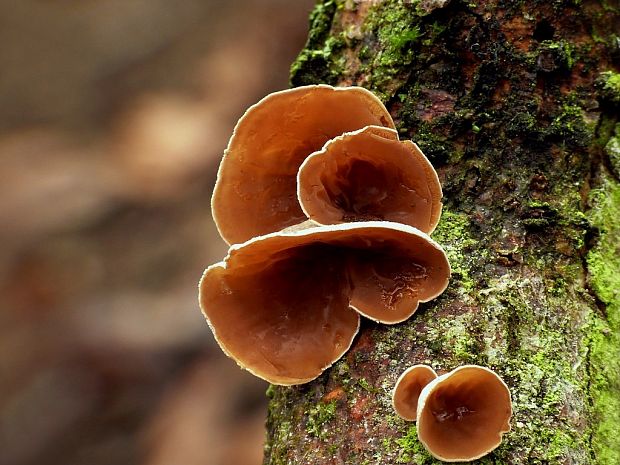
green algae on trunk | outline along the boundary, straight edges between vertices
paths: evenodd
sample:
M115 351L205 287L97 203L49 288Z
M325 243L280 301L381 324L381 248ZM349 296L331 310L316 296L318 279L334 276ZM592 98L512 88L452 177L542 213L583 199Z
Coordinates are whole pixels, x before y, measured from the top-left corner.
M620 184L608 176L604 176L601 186L592 191L590 195L592 206L589 216L594 227L598 229L599 235L596 245L588 252L587 261L590 284L596 296L603 305L601 311L593 316L590 333L590 389L594 414L593 421L592 444L600 464L620 464L620 437L617 432L620 424L620 334Z

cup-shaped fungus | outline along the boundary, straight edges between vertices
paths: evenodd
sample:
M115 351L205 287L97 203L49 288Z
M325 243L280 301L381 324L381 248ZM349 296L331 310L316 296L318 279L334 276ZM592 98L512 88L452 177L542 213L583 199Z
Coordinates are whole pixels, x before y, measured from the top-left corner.
M274 384L289 385L305 383L315 378L347 351L359 327L359 313L380 322L393 323L405 320L415 312L419 302L425 302L439 295L447 286L450 269L444 250L425 234L410 226L387 222L359 222L272 233L231 247L224 261L211 266L205 272L199 286L201 308L221 348L243 368Z
M336 88L325 85L315 85L295 88L270 94L248 109L237 124L221 162L212 200L212 208L215 222L222 237L229 243L239 243L254 237L283 229L307 219L298 203L296 182L298 169L307 156L319 149L329 140L346 132L372 125L394 128L394 124L383 103L369 91L359 87Z
M411 367L404 371L396 382L392 397L392 403L396 412L401 418L411 421L415 421L417 416L417 411L418 399L424 387L432 381L437 378L437 374L429 365L419 364Z
M323 148L309 156L301 166L298 175L298 197L303 211L311 219L320 224L333 224L352 221L387 220L411 225L428 234L434 230L440 218L442 191L436 171L417 145L410 141L399 141L396 131L389 128L370 126L359 130L344 134L327 142Z
M438 459L449 462L470 461L483 456L495 449L501 442L503 433L510 430L510 419L512 414L511 399L509 389L499 376L488 368L471 365L465 365L435 379L423 389L418 400L417 425L419 439L431 454Z

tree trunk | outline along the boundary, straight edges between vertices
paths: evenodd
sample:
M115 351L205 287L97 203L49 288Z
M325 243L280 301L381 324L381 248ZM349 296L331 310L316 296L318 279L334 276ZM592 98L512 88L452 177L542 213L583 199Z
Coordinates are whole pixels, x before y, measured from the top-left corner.
M350 351L315 382L296 387L271 387L265 464L438 464L417 441L415 424L402 421L391 408L391 392L398 375L411 364L426 363L443 372L467 363L493 367L509 385L514 405L512 428L499 448L475 464L620 464L620 123L620 74L616 74L620 55L620 3L616 0L471 0L359 1L331 0L318 3L312 14L308 43L292 67L292 85L322 83L365 86L384 100L403 139L415 140L438 170L444 193L444 213L433 238L445 247L454 268L450 286L440 298L421 306L409 321L392 327L365 321Z

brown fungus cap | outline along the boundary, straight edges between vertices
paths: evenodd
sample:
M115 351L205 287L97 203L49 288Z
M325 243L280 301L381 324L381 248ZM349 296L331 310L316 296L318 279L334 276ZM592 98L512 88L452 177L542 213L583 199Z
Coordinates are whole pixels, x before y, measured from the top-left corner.
M472 365L465 365L437 378L423 389L418 401L417 426L419 439L433 456L443 461L452 462L470 461L483 456L495 449L501 442L503 433L510 430L510 419L512 414L511 399L509 389L499 376L488 368Z
M437 373L429 365L419 364L411 367L404 371L396 382L392 397L392 404L397 414L402 418L409 421L415 421L417 416L417 411L418 399L423 388L432 381L437 378Z
M440 218L442 192L437 173L417 145L410 141L399 141L396 130L381 127L369 126L362 129L341 135L326 143L320 151L315 152L304 161L298 173L298 197L303 211L311 219L320 224L334 224L351 221L378 220L387 220L411 225L428 234L434 230Z
M378 321L392 323L405 320L414 313L420 301L427 301L437 296L446 288L450 271L449 265L442 248L417 229L401 224L386 222L361 222L272 233L232 247L224 261L211 266L205 272L199 286L201 307L217 341L226 354L235 359L240 366L274 384L289 385L305 383L315 378L347 351L359 327L359 315L355 310Z
M307 219L298 203L296 183L298 169L307 156L319 149L329 140L336 136L371 125L395 127L391 117L379 99L367 90L359 87L336 88L325 85L316 85L295 88L270 94L248 109L237 124L221 162L212 200L213 215L221 235L229 243L239 243L254 237L277 231Z

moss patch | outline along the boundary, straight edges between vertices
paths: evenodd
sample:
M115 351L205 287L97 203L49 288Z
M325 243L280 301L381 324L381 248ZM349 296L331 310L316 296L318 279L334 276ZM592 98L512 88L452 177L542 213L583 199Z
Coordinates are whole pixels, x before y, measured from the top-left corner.
M335 84L343 69L343 61L336 52L340 51L345 45L342 35L330 35L332 25L337 6L336 1L327 1L316 5L310 16L310 32L306 45L291 66L290 77L291 85L298 86L320 83Z
M424 447L418 438L416 425L411 425L405 434L394 441L398 447L398 452L397 463L413 463L421 465L441 464L442 462L432 457Z
M433 234L433 239L440 243L446 252L452 269L451 286L458 285L461 293L466 294L470 292L474 287L473 279L471 275L472 261L477 261L481 258L468 253L477 244L477 240L471 236L469 227L470 223L468 216L463 213L455 213L448 210L444 209L440 220L436 229Z
M620 74L612 71L607 71L600 74L600 79L602 86L603 97L616 104L620 104Z
M620 179L620 124L615 125L615 132L613 137L609 138L609 140L605 146L605 151L609 159L611 169L616 177Z
M361 54L369 75L369 88L386 100L392 96L392 91L401 83L403 70L414 60L418 45L426 33L422 31L418 17L419 13L415 6L404 2L390 1L383 1L376 4L369 13L363 25L363 32L372 39L375 47L363 49Z
M591 376L591 393L596 419L593 424L593 433L592 442L597 458L597 465L615 465L620 463L620 384L620 204L620 184L610 179L604 179L602 186L591 193L592 209L589 216L594 226L599 229L600 233L596 246L588 253L587 262L591 286L596 295L605 306L605 314L595 318L592 325L590 364Z
M336 411L336 401L326 403L320 402L309 410L308 415L307 429L309 434L321 439L325 437L325 431L323 430L323 426L334 418Z

